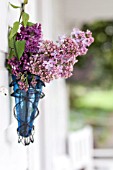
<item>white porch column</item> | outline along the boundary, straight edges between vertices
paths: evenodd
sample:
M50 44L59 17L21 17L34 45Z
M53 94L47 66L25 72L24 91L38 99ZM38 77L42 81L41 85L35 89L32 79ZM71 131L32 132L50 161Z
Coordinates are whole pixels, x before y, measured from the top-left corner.
M0 24L1 22L0 27L0 88L5 87L7 90L9 86L8 76L8 72L5 67L5 64L6 54L8 51L8 42L7 38L8 32L8 7L7 0L1 1L3 0L0 0ZM4 93L0 93L0 127L1 131L0 129L0 134L4 132L4 131L8 126L10 122L10 117L9 100L9 94L6 96L2 94Z
M2 93L2 89L5 88L7 92L9 88L9 83L8 78L9 80L8 76L8 72L5 67L5 61L6 55L5 53L0 51L0 90L1 88L0 92L1 90L0 95L0 127L1 131L0 129L0 134L4 132L4 131L8 126L10 122L10 114L9 99L9 92L6 96L4 93L3 91Z
M54 170L53 167L53 162L56 157L61 155L65 153L66 151L66 142L67 126L68 106L68 100L65 81L60 79L61 80L56 80L50 83L51 84L46 84L46 87L44 88L45 98L40 101L41 106L39 120L39 124L37 127L39 130L39 143L40 149L41 163L41 167L40 165L41 170ZM38 15L38 19L42 24L43 34L45 39L49 39L53 40L53 36L55 38L54 27L58 24L54 22L59 20L54 20L55 14L54 7L57 3L57 0L53 1L54 0L38 0L37 3L37 14L40 10L40 15Z
M0 24L1 22L0 27L0 90L1 88L0 92L2 89L2 87L8 89L9 84L8 77L8 72L5 67L5 64L6 54L8 51L8 43L7 39L8 29L8 5L6 0L2 1L3 0L0 0ZM4 131L8 126L10 122L10 116L9 99L9 93L6 97L1 91L0 94L0 135L4 133ZM2 138L1 136L0 140Z
M9 158L10 152L10 145L11 147L9 140L8 142L7 133L7 129L10 123L10 112L9 101L10 103L9 97L9 93L5 96L3 92L2 94L2 90L5 88L8 90L9 83L8 78L8 72L5 67L5 64L6 54L8 51L8 43L7 39L8 29L8 5L7 0L0 0L0 169L5 170L8 168L10 170L10 162Z
M22 144L18 144L17 137L16 129L17 127L17 122L15 118L13 118L12 125L10 130L14 137L13 138L14 141L13 142L12 157L13 155L14 162L16 162L16 158L15 154L17 154L18 158L19 156L21 157L17 159L19 160L20 158L20 164L23 165L24 170L42 170L40 168L40 160L39 149L39 145L38 128L37 129L38 122L38 118L36 119L34 125L35 123L35 129L36 129L34 137L34 143L29 145L30 146L24 147L26 146L22 146ZM25 10L30 16L30 21L36 23L37 21L37 15L36 10L37 4L37 0L28 0L28 4L26 5ZM10 14L9 21L10 25L12 25L14 21L18 20L20 11L21 10L17 9L10 8ZM19 5L25 0L16 0L16 3L15 0L10 0L11 3L15 5ZM13 100L13 108L15 103ZM15 130L15 131L13 130L14 128ZM22 170L23 170L23 169L19 168Z

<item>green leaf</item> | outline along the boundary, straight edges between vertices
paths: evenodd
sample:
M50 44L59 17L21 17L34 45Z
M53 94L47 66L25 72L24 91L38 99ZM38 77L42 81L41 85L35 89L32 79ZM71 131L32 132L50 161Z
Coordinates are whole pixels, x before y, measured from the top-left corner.
M19 22L15 22L13 25L13 27L10 32L9 39L13 38L14 36L17 32L19 28L19 24L21 24Z
M24 0L24 4L28 4L28 0Z
M8 45L9 43L9 48L14 48L14 43L13 38L11 39L9 39Z
M16 6L12 4L9 2L10 5L14 8L22 8L20 6Z
M17 56L20 61L21 56L22 56L25 49L25 45L26 41L24 40L20 41L16 41L15 44L16 50L15 50L18 56Z
M12 37L14 38L8 39L8 42L9 48L14 48L14 44L16 37L17 36Z
M29 15L27 13L23 12L22 17L23 24L26 28L29 18Z
M11 59L14 55L14 50L10 50L9 54L8 59Z
M27 22L27 26L33 26L35 24L31 22Z

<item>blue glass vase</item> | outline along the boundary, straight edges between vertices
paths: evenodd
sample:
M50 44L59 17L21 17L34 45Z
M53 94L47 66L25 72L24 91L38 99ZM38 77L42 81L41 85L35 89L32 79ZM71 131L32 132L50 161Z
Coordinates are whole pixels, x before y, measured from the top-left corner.
M18 126L17 130L18 134L18 140L19 144L21 142L25 144L23 145L29 145L31 141L33 144L34 140L34 136L33 138L34 131L34 127L33 122L34 124L34 119L38 116L39 112L38 107L39 99L43 97L44 97L44 93L42 91L42 87L45 86L43 82L42 82L38 76L36 77L37 83L35 87L33 87L29 80L29 87L28 91L22 90L19 88L18 81L17 81L15 76L12 76L13 81L11 85L13 86L14 93L13 93L10 95L15 97L15 104L16 104L14 108L14 114L18 122ZM29 79L30 81L30 76Z

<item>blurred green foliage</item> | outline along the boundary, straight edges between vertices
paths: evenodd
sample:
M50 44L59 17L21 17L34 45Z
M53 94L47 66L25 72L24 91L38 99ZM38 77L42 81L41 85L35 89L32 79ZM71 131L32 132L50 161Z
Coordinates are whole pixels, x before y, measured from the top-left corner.
M70 90L70 106L71 110L70 119L70 128L71 130L75 130L82 127L87 124L93 125L94 129L94 133L95 147L113 147L112 134L111 136L113 129L113 93L113 22L112 20L110 21L97 21L93 23L84 24L82 28L82 30L86 30L88 29L92 31L95 40L94 42L89 49L89 50L86 56L84 56L78 57L79 62L75 65L74 71L74 75L72 77L68 82L68 86ZM71 79L73 79L73 83L71 83Z
M82 30L86 30L88 29L92 31L95 41L94 42L89 49L89 51L86 56L80 57L79 56L79 61L76 66L77 67L81 69L83 69L89 65L87 64L92 64L92 68L90 70L91 73L89 74L90 78L92 75L92 81L88 82L91 83L93 84L91 85L99 85L102 87L113 87L113 22L112 20L110 21L97 21L91 24L84 24L82 28ZM90 59L91 57L92 61L88 59Z
M112 103L113 95L113 90L104 90L98 87L92 88L93 87L88 87L81 85L75 85L70 84L69 86L70 92L70 108L71 106L70 119L69 128L71 131L76 130L83 127L88 124L90 124L94 129L94 142L96 149L97 147L101 148L108 147L113 147L112 137L113 125L113 101Z
M99 88L94 88L92 89L91 87L87 87L80 85L76 85L76 87L72 85L69 87L71 88L70 93L71 93L70 96L70 102L71 100L70 104L72 109L80 109L78 108L83 109L81 108L86 109L84 108L91 109L97 109L98 111L98 109L102 110L101 109L108 112L113 112L113 90L103 90Z

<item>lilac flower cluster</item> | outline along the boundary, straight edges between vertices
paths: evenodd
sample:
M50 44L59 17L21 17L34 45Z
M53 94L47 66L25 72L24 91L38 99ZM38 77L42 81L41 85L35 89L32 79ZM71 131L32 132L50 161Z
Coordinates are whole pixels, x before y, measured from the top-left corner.
M36 85L36 81L35 76L39 76L42 81L48 83L52 80L59 78L67 78L71 76L72 74L74 64L77 62L77 56L85 55L88 51L88 47L92 44L94 40L92 36L92 33L88 30L85 32L78 29L73 29L73 30L70 36L68 37L64 35L64 36L59 37L58 41L55 44L53 41L47 40L43 40L42 35L41 26L40 24L36 24L32 26L27 26L26 28L22 26L20 29L20 31L17 35L17 40L26 40L26 43L25 50L20 60L17 60L17 56L15 56L8 60L8 64L11 66L12 70L12 74L16 76L19 81L19 85L21 89L27 90L29 87L27 79L29 74L33 75L31 83L35 86Z
M41 24L34 24L33 26L29 26L25 27L23 25L20 29L20 31L17 35L16 39L19 40L26 40L26 45L25 52L36 53L38 52L40 45L41 40L42 42L42 37Z
M93 41L94 43L94 38L92 37L92 33L88 30L85 32L80 30L76 28L74 28L71 34L71 37L74 42L78 45L78 49L76 55L78 56L85 55L87 53L88 49L88 48L92 43Z

